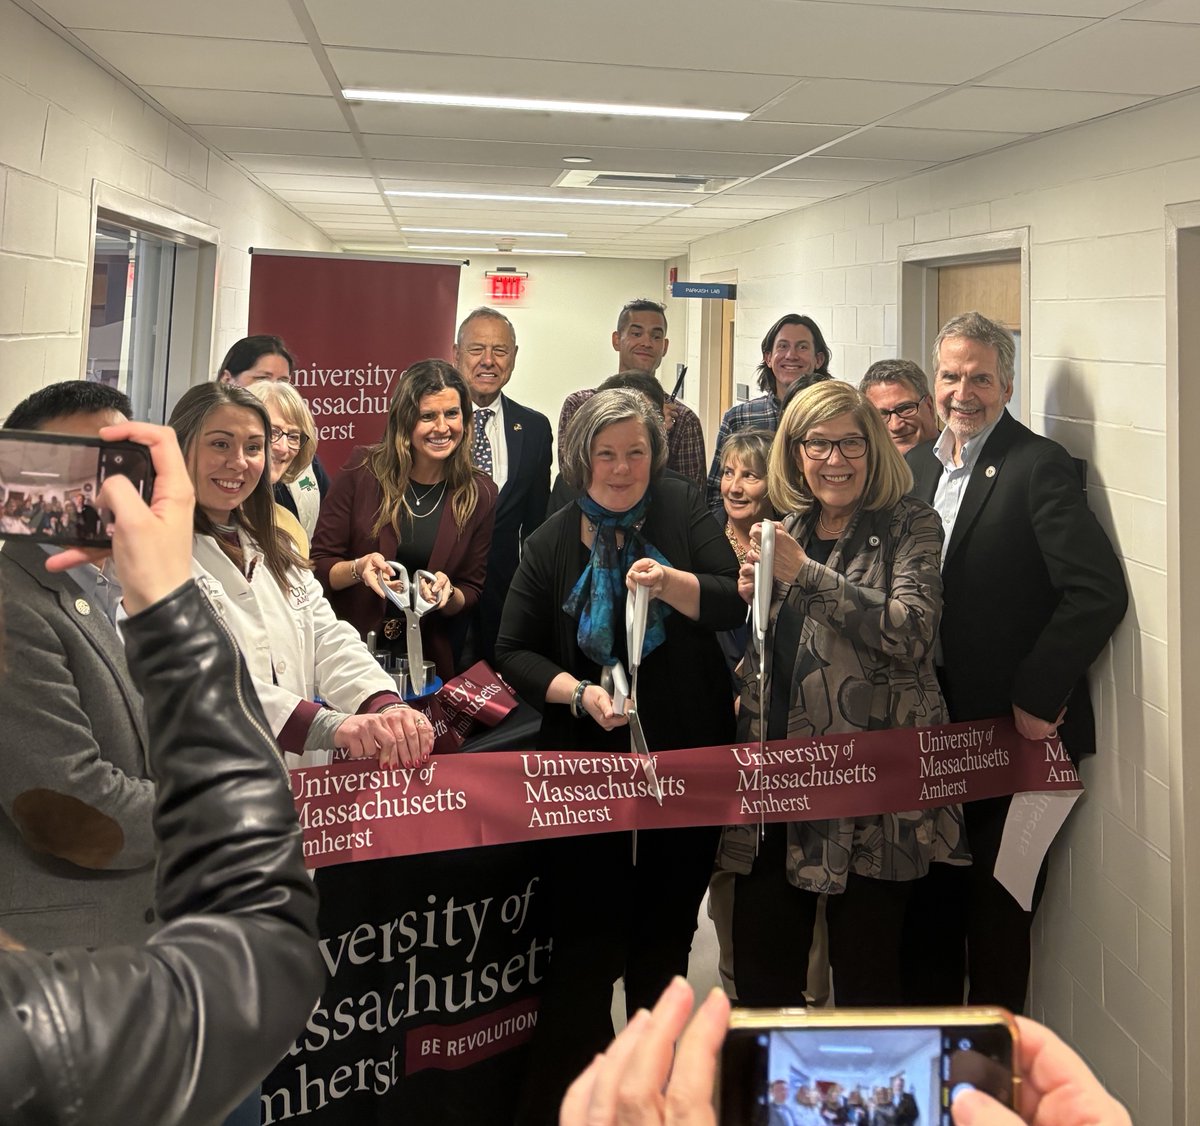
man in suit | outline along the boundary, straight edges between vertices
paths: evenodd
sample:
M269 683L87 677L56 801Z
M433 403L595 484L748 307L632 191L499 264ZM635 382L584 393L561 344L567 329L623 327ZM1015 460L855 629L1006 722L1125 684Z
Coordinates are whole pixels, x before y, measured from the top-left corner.
M479 307L468 314L459 327L455 347L455 364L466 382L474 406L472 455L475 466L491 476L499 491L491 549L488 558L487 575L479 606L471 621L468 644L475 659L494 660L494 647L505 595L518 565L524 540L545 518L550 490L552 442L550 422L545 416L520 404L502 392L512 376L518 351L513 324L496 308Z
M619 356L619 373L642 372L652 376L656 374L669 347L665 309L661 303L645 299L637 299L627 303L620 311L616 329L612 334L612 346ZM668 439L668 467L703 488L706 464L703 434L699 418L686 404L667 397L663 410ZM598 389L584 389L570 393L563 404L558 424L558 438L560 461L567 428L575 413Z
M1086 675L1123 616L1128 602L1124 577L1111 543L1088 507L1073 460L1059 444L1031 432L1006 411L1014 379L1015 345L1010 332L974 311L951 319L942 329L934 345L934 396L944 430L937 440L919 444L906 455L914 476L914 494L937 507L945 529L943 556L944 609L940 630L940 675L951 720L962 721L1011 714L1021 735L1035 742L1059 736L1074 762L1095 750L1095 731ZM1011 799L997 798L967 804L963 809L974 863L967 869L938 865L915 889L908 913L905 959L915 991L910 999L945 1004L962 1003L965 953L971 1004L999 1004L1019 1013L1024 1007L1030 959L1029 934L1032 918L992 875ZM1044 865L1033 910L1044 883Z
M0 926L32 948L46 950L72 946L141 942L155 930L153 809L155 792L145 764L146 738L141 699L128 674L123 647L114 623L121 591L111 571L86 564L61 573L46 572L45 562L54 547L10 538L0 549L0 592L5 604L7 673L0 686ZM102 426L124 421L131 409L126 395L100 384L72 381L48 386L17 405L4 427L94 436Z

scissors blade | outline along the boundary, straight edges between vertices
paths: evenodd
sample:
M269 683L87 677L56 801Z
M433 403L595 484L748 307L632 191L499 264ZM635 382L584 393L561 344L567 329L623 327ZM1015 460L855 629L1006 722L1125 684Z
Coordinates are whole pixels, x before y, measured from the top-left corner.
M775 524L769 520L762 523L759 559L754 565L754 588L752 610L754 645L758 658L758 703L759 707L760 749L759 790L761 791L767 738L768 703L765 699L765 675L767 636L772 594L775 546ZM760 840L765 834L765 814L763 804L760 800Z
M635 706L627 712L631 734L631 742L634 754L638 757L641 763L652 795L660 806L663 804L663 792L652 757L649 751L642 726Z
M411 608L405 608L404 612L406 621L406 646L410 681L414 695L421 696L425 694L426 685L425 666L423 651L423 643L420 628L420 615Z

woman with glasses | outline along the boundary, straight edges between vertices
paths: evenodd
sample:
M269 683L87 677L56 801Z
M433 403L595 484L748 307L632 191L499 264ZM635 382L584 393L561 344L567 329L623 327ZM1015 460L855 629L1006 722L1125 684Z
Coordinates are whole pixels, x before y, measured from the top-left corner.
M290 495L297 489L308 491L319 501L315 479L306 485L312 475L306 472L312 464L316 448L315 426L307 404L293 386L285 382L258 381L247 389L266 406L270 419L269 444L269 472L277 506L275 514L278 528L292 538L300 554L308 558L310 530L303 525L293 510L280 501L281 490Z
M294 358L279 335L259 334L240 339L229 350L220 366L218 381L249 389L260 386L269 387L275 384L291 385L295 366ZM274 485L275 501L298 519L308 539L314 534L321 503L329 488L329 478L315 454L315 431L309 417L310 439L306 445L314 447L302 466L293 465L291 477Z
M944 723L947 716L934 669L934 648L941 612L941 522L933 507L907 496L912 478L871 403L847 383L827 380L797 394L781 419L768 466L768 492L776 511L790 513L776 528L771 621L766 640L764 700L759 700L759 660L751 645L743 664L738 740L757 741L765 719L767 739L798 738ZM718 866L735 872L732 934L734 976L739 1003L752 1006L804 1006L807 962L818 896L828 892L827 917L835 996L840 1005L902 1004L899 956L901 925L913 880L924 875L932 861L967 863L960 806L830 820L768 824L760 842L758 825L725 829ZM739 577L739 592L750 602L761 537L759 524Z

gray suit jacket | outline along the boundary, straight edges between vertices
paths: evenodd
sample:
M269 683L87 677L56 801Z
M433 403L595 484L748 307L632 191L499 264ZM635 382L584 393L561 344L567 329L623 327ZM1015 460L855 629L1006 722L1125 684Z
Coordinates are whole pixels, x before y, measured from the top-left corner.
M90 607L72 578L45 571L46 554L39 544L9 540L0 551L0 595L4 600L6 666L0 681L0 927L31 948L47 950L73 945L104 945L141 941L155 930L153 807L155 791L145 765L146 737L141 698L129 678L121 641L101 607Z

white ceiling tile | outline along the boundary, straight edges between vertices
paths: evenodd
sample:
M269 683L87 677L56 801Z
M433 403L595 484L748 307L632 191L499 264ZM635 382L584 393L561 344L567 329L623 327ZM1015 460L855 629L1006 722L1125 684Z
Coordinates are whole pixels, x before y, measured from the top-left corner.
M303 94L329 94L329 87L307 45L171 35L79 30L76 35L129 79L141 86L164 86Z
M253 173L267 173L321 176L328 175L370 175L370 170L366 161L360 157L306 156L245 152L229 153L244 168Z
M999 0L839 0L843 3L878 6L947 9L1012 13L1021 13L1040 16L1045 15L1080 16L1101 18L1114 14L1127 6L1130 0L1008 0L1004 3Z
M779 178L820 179L879 182L909 174L931 166L934 160L891 159L843 157L828 151L793 163L773 174ZM838 152L844 147L839 145Z
M306 190L352 192L370 192L378 194L374 181L369 175L355 176L328 176L298 175L275 173L260 173L256 176L260 182L273 189L282 192L292 190Z
M224 38L299 42L304 38L287 5L283 3L247 2L243 0L205 0L204 4L168 2L153 0L39 0L39 6L65 27L73 29L102 29L171 34L213 36Z
M236 158L242 153L267 154L301 157L346 157L358 154L358 148L353 136L341 120L340 131L320 131L250 127L228 127L188 122L214 147Z
M493 139L465 141L434 137L388 136L379 134L364 134L364 145L368 154L375 158L434 163L472 163L480 165L554 168L561 171L574 166L565 164L562 158L568 155L589 156L593 163L587 166L633 172L658 172L720 176L748 176L757 174L788 158L784 153L749 154L689 151L657 147L641 149L626 144L619 147L602 147L573 144L534 144Z
M634 103L750 112L786 91L795 81L790 75L751 74L522 59L517 67L511 59L476 55L432 55L401 51L350 49L330 49L329 56L343 88L373 88L515 97L565 98L570 100Z
M353 118L364 133L483 140L503 138L516 141L558 145L564 155L581 146L628 147L635 136L639 147L687 149L722 152L799 154L844 135L847 127L739 122L684 121L647 119L632 123L628 118L402 105L357 104L352 107Z
M411 161L376 161L375 166L380 176L389 182L387 186L396 186L389 181L400 180L421 182L431 187L453 181L478 186L484 184L518 187L550 187L560 173L560 169L542 169L485 165L430 163Z
M944 91L947 86L926 84L809 78L756 116L754 120L798 123L864 125Z
M1132 21L1112 21L1089 29L1002 68L981 84L989 86L1061 90L1101 91L1149 95L1168 95L1200 85L1200 26Z
M1023 138L1025 134L1017 133L987 132L900 128L882 126L870 129L836 146L831 152L853 156L878 157L888 159L923 158L935 161L946 161L982 152Z
M1144 0L1143 3L1130 11L1123 13L1123 19L1159 21L1183 23L1200 24L1200 7L1195 0Z
M192 89L161 86L146 86L145 91L166 108L186 122L200 126L214 125L235 127L334 131L347 126L334 98L303 95Z
M352 205L359 199L378 200L380 195L372 188L367 192L341 192L333 191L325 192L309 189L286 189L278 190L277 194L284 199L298 204L313 203L321 203L344 206Z
M794 189L797 195L826 198L849 194L871 185L874 181L865 181L791 178L780 175L773 175L743 186L747 188L757 185L768 185L764 190L771 192L779 192L786 183L789 194Z
M657 68L665 64L706 71L905 81L913 77L914 61L918 59L923 81L953 85L1062 37L1086 22L1075 18L850 5L816 0L743 0L735 5L722 0L613 0L603 5L564 4L552 7L538 0L515 0L501 5L481 5L475 0L449 0L418 10L401 10L390 0L307 0L307 7L325 44L412 50L414 42L430 53L460 54L466 27L476 54L511 60L515 70L526 57L575 62L609 62Z
M891 125L929 129L1009 131L1034 133L1063 127L1124 109L1143 101L1142 95L1105 94L1073 91L1006 89L991 87L972 87L950 92L931 104L902 113L891 121Z

